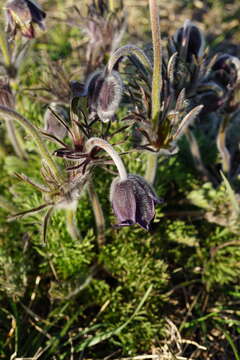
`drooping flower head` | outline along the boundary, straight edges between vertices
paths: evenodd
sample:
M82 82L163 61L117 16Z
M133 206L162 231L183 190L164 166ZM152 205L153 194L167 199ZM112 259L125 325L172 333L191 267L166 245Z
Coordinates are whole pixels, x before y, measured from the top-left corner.
M7 23L6 30L13 39L18 31L19 30L23 36L31 39L35 37L34 23L36 24L42 29L44 29L44 23L43 21L46 16L46 14L36 2L32 0L9 0L6 4L5 8L6 12L6 19Z
M112 204L114 212L119 221L117 225L119 227L132 225L137 223L142 227L147 230L149 230L150 225L155 215L155 205L162 202L148 183L141 176L129 174L127 180L120 180L120 178L114 179L111 186L110 195L110 200Z

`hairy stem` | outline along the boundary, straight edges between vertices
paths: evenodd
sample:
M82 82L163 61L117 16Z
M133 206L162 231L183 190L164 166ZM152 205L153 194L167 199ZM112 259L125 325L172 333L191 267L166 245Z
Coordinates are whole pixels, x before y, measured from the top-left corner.
M100 248L104 245L105 241L105 220L102 208L97 194L94 188L92 181L89 181L88 188L89 197L90 197L92 204L93 211L94 213L97 230L97 239L99 248Z
M107 67L109 74L113 69L115 65L121 57L135 55L139 61L143 64L143 66L150 70L152 69L152 65L149 59L143 50L134 45L126 45L122 47L121 47L114 52L111 56L108 63Z
M6 33L1 30L0 31L0 46L2 54L6 67L9 67L11 64L11 59L8 46L7 41L5 34Z
M158 154L149 152L147 155L147 166L145 174L145 178L148 183L152 185L154 184L155 179L157 171Z
M222 165L223 171L227 174L229 173L230 169L231 160L231 156L226 146L226 127L228 123L229 120L228 117L224 117L220 124L220 125L217 137L217 147L219 151L222 158Z
M16 154L22 159L27 159L27 155L25 151L22 147L15 129L14 124L12 120L8 120L6 125L8 136L10 140Z
M66 212L66 223L68 232L72 238L73 239L78 240L82 240L82 238L77 226L76 219L76 210L71 209L67 209Z
M153 129L157 130L158 121L158 117L160 109L160 97L162 86L162 82L161 71L162 67L161 50L160 24L159 17L159 11L157 3L157 0L149 0L150 17L152 34L153 50L153 54L154 62L153 67L152 90L152 111L151 118L152 116Z
M119 174L121 180L126 180L127 178L127 172L124 165L122 160L119 155L109 143L101 138L93 137L88 140L85 145L86 147L86 149L89 153L94 147L98 147L101 148L107 152L110 156L114 162L118 170Z
M57 166L51 157L41 138L37 129L34 125L21 115L19 114L15 111L6 107L2 106L0 106L0 113L1 115L5 115L4 120L7 121L10 119L17 122L32 136L36 143L38 147L38 150L41 155L45 160L47 164L54 174L56 180L61 182L61 180L63 181L64 179L62 175Z

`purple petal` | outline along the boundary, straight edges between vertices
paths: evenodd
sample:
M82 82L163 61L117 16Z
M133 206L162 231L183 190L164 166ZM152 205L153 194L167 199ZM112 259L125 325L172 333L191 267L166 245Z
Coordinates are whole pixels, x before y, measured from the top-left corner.
M126 226L130 222L132 224L136 222L136 204L135 195L133 189L132 183L130 180L122 181L118 180L114 182L113 181L111 193L112 192L111 198L112 196L112 204L114 212L120 223L120 224L127 224L120 226Z

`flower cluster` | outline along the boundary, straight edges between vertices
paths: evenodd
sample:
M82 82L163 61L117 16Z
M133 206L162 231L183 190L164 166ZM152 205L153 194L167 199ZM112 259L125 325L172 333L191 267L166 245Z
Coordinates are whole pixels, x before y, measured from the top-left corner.
M131 44L117 48L125 27L122 4L114 11L109 9L108 1L98 0L87 6L88 15L84 19L77 8L78 16L82 19L83 29L89 37L85 53L86 70L81 81L69 81L68 73L60 62L49 62L49 70L45 83L45 90L52 94L54 98L45 97L42 102L51 102L44 116L44 129L39 136L37 130L23 118L12 112L7 113L14 115L35 137L44 158L42 172L45 186L39 186L26 177L19 175L21 179L30 183L44 193L45 204L31 211L37 211L50 206L50 212L55 208L75 209L85 185L89 184L96 165L105 169L109 164L117 167L120 176L111 183L110 200L115 214L119 221L117 227L139 224L142 228L149 230L155 215L155 206L161 202L150 184L155 181L134 174L128 174L120 155L110 141L116 134L123 133L125 137L130 137L129 128L133 129L136 140L134 150L153 152L160 154L173 154L178 150L177 142L196 118L207 112L228 110L238 106L235 100L235 92L240 80L240 60L233 56L224 53L210 58L206 53L204 37L200 29L188 19L168 41L167 48L163 51L161 47L160 31L156 9L156 2L150 1L153 38L152 50L145 51ZM35 24L44 29L45 12L31 0L11 0L6 3L7 30L13 38L18 31L25 37L31 38L35 36ZM10 88L5 84L1 84L0 98L2 105L12 108ZM51 156L42 144L42 135L60 146ZM128 114L121 120L119 108L127 104ZM62 158L64 171L59 170L54 157ZM28 211L16 215L15 218L32 212ZM124 65L126 59L130 60L131 64ZM45 218L45 225L49 217L49 211ZM224 146L218 145L225 151Z

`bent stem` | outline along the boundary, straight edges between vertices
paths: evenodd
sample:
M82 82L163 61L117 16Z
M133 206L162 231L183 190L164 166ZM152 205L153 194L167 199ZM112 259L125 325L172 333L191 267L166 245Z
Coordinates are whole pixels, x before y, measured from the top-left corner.
M153 49L153 56L154 62L153 66L152 89L152 113L151 113L153 128L156 132L158 124L158 117L160 109L160 97L162 86L162 81L161 72L162 68L161 49L160 23L159 18L159 11L157 3L157 0L149 0L149 4L150 16L152 35Z
M88 186L88 190L89 196L91 200L97 229L97 240L99 248L100 248L104 245L105 241L105 219L104 217L102 208L97 194L94 188L92 181L90 179Z
M76 221L76 210L70 209L66 209L66 220L67 230L69 234L72 238L73 239L78 240L82 240L82 237L78 229Z
M52 159L40 136L38 131L36 127L24 117L13 110L3 106L0 106L0 113L1 115L5 115L4 120L7 121L12 120L17 122L32 136L36 143L38 147L38 149L41 155L46 162L49 167L52 171L56 179L60 184L64 179L64 178L54 161Z
M158 158L158 154L149 152L147 155L147 166L145 174L145 178L147 182L151 185L153 185L156 177L157 169Z
M87 152L91 152L91 151L94 147L98 147L101 148L107 152L110 156L114 162L116 166L119 173L120 179L124 181L125 180L127 180L127 172L124 165L122 160L119 155L109 143L101 138L93 137L88 140L85 145L86 147Z
M127 56L135 55L141 64L145 67L150 70L152 70L152 65L149 59L143 50L142 50L136 46L129 44L131 45L126 45L119 48L112 54L109 60L107 67L108 72L111 73L114 67L120 58Z

